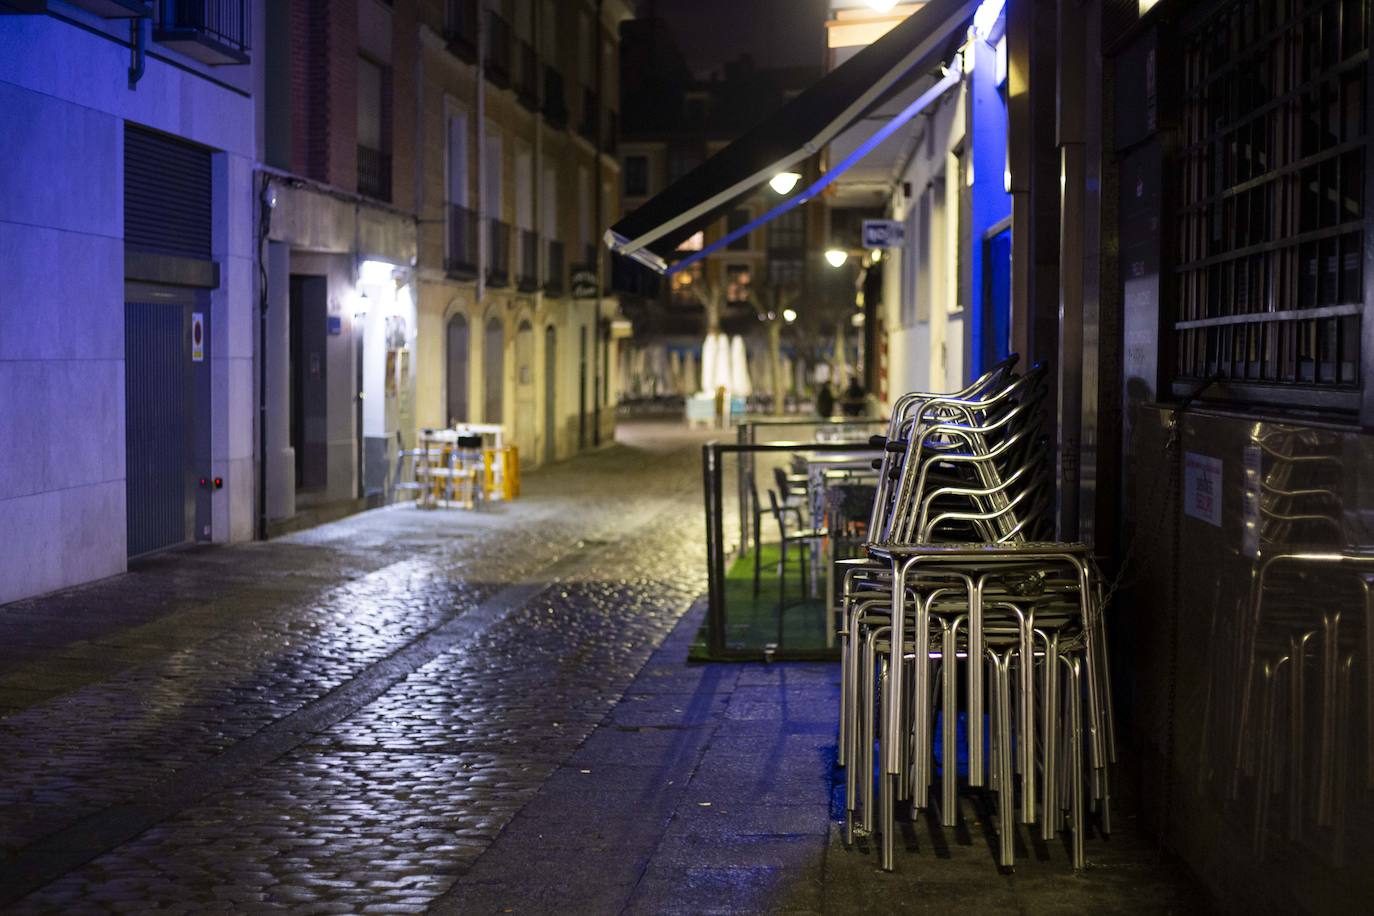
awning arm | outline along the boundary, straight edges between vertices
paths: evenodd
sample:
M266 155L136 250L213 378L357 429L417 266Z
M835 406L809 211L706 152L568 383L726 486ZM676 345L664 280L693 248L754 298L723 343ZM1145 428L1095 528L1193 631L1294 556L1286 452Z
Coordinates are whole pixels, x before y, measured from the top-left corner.
M764 214L670 266L659 257L643 249L627 255L666 275L677 273L817 195L838 177L863 159L892 134L934 102L962 79L962 69L957 59L954 66L945 67L942 78L811 185L798 194L784 201ZM606 240L614 248L613 234L608 230ZM641 258L640 254L648 254L652 260Z

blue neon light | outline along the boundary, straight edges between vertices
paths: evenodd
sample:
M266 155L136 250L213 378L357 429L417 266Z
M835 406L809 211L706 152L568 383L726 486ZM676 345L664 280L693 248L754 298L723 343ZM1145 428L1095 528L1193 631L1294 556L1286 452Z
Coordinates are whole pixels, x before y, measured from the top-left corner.
M960 80L958 68L952 68L933 86L915 100L819 179L797 195L785 201L759 217L667 268L665 276L673 275L815 196L842 174L860 161L891 135Z

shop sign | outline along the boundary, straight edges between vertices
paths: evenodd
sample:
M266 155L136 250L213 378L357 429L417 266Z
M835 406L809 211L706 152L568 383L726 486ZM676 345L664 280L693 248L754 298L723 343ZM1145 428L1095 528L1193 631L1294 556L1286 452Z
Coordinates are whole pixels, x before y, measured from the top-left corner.
M881 219L865 219L862 224L863 247L870 249L878 248L883 249L901 246L904 242L904 226L900 221Z
M595 271L591 270L574 268L571 274L570 283L572 297L576 299L588 299L597 297L597 280Z

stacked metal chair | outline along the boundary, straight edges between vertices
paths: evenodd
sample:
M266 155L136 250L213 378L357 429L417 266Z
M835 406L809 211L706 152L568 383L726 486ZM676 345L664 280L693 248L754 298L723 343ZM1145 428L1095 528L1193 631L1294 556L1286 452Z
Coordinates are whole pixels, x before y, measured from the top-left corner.
M957 823L959 715L967 717L968 784L989 787L998 794L999 865L1014 865L1014 821L1040 824L1042 838L1053 838L1067 813L1076 867L1081 867L1089 797L1095 801L1103 833L1110 830L1108 768L1115 756L1100 605L1102 586L1086 545L1043 542L1052 530L1051 457L1043 432L1044 367L1017 376L1013 356L955 395L908 394L895 403L879 466L880 478L863 559L845 562L840 761L848 767L846 841L859 829L879 835L882 868L894 866L895 811L898 800L909 801L913 814L930 805L930 785L939 775L939 811L946 826ZM937 705L941 728L937 770L934 735ZM983 723L986 709L990 726L985 747Z

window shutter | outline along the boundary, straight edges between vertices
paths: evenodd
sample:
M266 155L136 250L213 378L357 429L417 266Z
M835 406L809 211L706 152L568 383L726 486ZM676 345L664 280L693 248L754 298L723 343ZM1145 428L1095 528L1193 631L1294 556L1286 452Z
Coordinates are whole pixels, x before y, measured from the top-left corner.
M125 136L124 183L125 245L134 250L206 260L211 258L211 162L209 150L126 124Z

